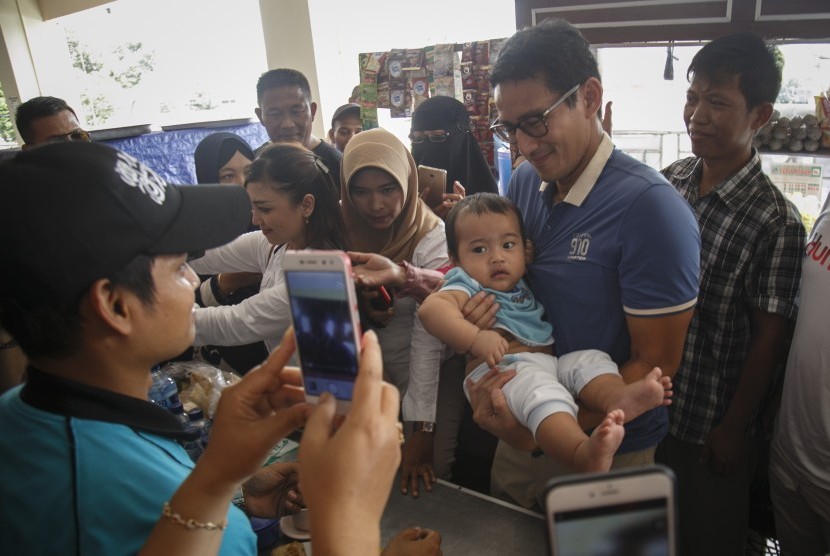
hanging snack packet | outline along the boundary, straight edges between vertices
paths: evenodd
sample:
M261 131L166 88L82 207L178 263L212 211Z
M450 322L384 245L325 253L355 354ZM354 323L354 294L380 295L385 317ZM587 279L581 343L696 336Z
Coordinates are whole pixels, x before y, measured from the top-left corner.
M377 108L383 108L387 109L391 108L390 91L388 80L384 82L379 83L377 87Z
M440 44L433 47L433 74L434 78L445 77L453 77L455 53L454 48L454 44Z
M434 95L434 84L433 86L434 78L433 70L434 66L434 46L428 46L424 48L424 65L427 78L429 85L429 91L431 95Z
M478 116L477 99L477 93L475 89L471 90L463 90L463 102L467 111L470 116Z
M423 68L424 62L424 48L419 49L407 49L404 53L404 61L403 70L418 70Z
M455 80L451 75L446 77L436 77L433 82L433 87L434 91L431 91L431 96L446 96L455 97Z
M386 56L386 52L373 52L360 55L366 57L364 62L361 66L364 71L375 73L378 73L383 63Z
M411 93L414 103L414 109L417 109L419 105L429 97L429 84L426 75L417 75L418 73L425 74L423 70L416 72L411 72Z
M490 50L490 41L479 41L474 43L473 50L473 60L475 65L481 67L490 67L490 58L489 54Z
M390 87L392 89L396 89L405 86L405 77L403 71L405 61L404 58L404 50L394 49L389 52L388 61L388 67Z
M461 63L474 63L474 54L475 42L465 42L462 46L462 52Z
M406 100L405 90L401 89L397 89L395 90L390 90L390 115L394 118L398 118L407 117L406 112L405 98Z
M474 73L474 67L472 63L466 63L462 62L461 64L462 86L464 90L471 89L478 89L478 88Z

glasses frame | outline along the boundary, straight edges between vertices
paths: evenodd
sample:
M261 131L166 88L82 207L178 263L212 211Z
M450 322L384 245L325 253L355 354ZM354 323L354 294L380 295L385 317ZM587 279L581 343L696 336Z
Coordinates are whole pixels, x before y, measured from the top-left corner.
M410 143L416 144L420 144L424 142L428 139L431 143L442 143L447 141L451 132L447 131L440 135L429 135L425 134L422 136L414 136L412 131L409 135Z
M511 144L517 144L516 131L520 130L530 137L537 138L544 137L549 131L547 119L552 112L569 98L583 85L579 83L567 91L545 110L539 114L526 117L522 119L516 124L497 122L490 126L490 130L504 140ZM544 128L544 132L540 134L526 130L524 126L528 121L537 118Z
M77 129L73 131L62 135L51 137L42 144L51 144L67 142L92 142L89 132L82 129Z

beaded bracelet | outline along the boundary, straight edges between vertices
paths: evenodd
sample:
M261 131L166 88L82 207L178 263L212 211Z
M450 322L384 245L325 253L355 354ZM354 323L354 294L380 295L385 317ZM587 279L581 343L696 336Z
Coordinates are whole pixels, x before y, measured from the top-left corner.
M173 522L184 527L189 530L201 529L210 530L219 530L224 531L228 525L227 519L223 522L219 524L214 523L209 521L205 522L199 522L191 518L186 520L182 518L180 514L173 512L169 503L165 501L162 512L163 516L170 518Z

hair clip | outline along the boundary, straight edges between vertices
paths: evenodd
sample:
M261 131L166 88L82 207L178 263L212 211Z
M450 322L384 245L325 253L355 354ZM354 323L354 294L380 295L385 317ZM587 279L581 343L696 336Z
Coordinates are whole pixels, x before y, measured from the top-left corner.
M325 174L329 174L329 169L324 163L321 158L315 155L314 158L314 162L317 167Z

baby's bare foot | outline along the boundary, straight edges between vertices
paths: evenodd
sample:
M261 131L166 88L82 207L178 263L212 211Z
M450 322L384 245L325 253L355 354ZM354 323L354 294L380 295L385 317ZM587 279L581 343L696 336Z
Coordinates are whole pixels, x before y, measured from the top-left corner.
M614 455L622 442L625 432L623 425L625 418L624 410L617 409L608 413L600 425L595 428L590 437L583 442L577 450L574 459L574 468L581 472L604 472L610 469Z
M627 422L656 407L665 406L671 403L670 399L673 394L671 378L667 376L663 376L660 367L655 367L641 380L626 385L619 389L619 396L615 399L610 400L608 409L616 408L623 409Z

